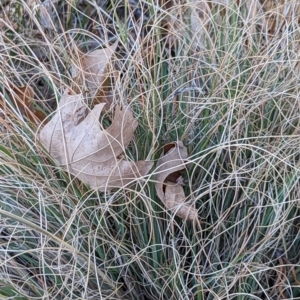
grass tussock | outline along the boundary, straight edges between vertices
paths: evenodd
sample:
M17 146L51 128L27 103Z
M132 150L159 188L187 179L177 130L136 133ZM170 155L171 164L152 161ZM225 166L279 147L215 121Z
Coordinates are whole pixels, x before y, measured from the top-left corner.
M298 3L290 1L284 1L285 12L277 7L270 10L256 1L231 1L227 4L201 3L197 1L142 1L51 1L44 3L19 0L1 6L0 41L1 132L0 159L0 294L2 299L142 299L146 300L167 299L300 299L300 237L299 230L300 190L299 177L300 169L299 36ZM112 76L106 83L106 97L132 108L139 123L134 139L125 155L135 161L142 159L157 161L165 143L181 140L187 146L189 157L184 179L185 195L198 211L202 227L174 216L156 196L154 179L155 169L142 181L110 193L98 193L70 175L49 156L36 139L42 124L36 114L30 118L13 98L17 97L12 86L31 86L34 91L33 108L51 118L64 88L72 85L72 65L78 63L80 54L110 45L116 41L120 42L110 66ZM85 87L76 86L82 93Z

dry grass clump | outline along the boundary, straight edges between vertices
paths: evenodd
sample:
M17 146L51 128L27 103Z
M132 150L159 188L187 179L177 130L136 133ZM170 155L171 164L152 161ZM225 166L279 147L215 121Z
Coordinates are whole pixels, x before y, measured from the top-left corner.
M300 297L299 173L300 111L299 94L299 27L297 14L299 3L287 1L269 11L258 1L232 1L225 3L190 1L140 1L135 4L131 1L56 1L40 2L13 1L8 7L2 7L0 29L1 90L0 201L0 294L3 299L203 299L296 299ZM144 180L109 193L95 191L62 169L40 145L36 138L42 124L38 112L42 113L46 122L53 114L65 88L70 86L87 95L85 88L75 83L72 76L72 65L77 64L82 54L115 43L119 44L110 66L110 75L103 87L103 101L131 107L139 124L133 140L123 155L127 160L158 160L165 144L180 141L187 147L186 170L183 174L184 192L187 202L197 211L200 222L184 220L166 208L156 194L155 183L158 167L154 167ZM30 102L32 114L18 103L28 98L14 90L14 86L32 88L34 95ZM110 125L110 110L101 120L104 127ZM91 108L95 104L86 97Z

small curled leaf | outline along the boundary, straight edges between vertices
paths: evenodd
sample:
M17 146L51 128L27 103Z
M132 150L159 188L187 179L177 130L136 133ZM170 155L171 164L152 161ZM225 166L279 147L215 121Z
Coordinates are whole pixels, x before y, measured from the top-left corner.
M157 163L157 167L155 179L156 179L156 188L157 194L166 207L168 209L180 217L189 220L196 220L198 217L196 209L184 202L186 199L182 185L183 180L179 172L185 168L185 161L188 157L187 150L181 141L178 142L167 145L164 148L164 152L159 159Z

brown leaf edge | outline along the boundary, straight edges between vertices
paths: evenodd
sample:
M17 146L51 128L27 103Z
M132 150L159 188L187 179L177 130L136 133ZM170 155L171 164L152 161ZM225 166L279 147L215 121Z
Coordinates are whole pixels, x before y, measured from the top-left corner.
M9 96L12 101L14 106L19 110L22 115L22 116L26 116L30 121L36 124L39 124L46 119L46 115L42 112L36 109L35 108L33 102L34 96L35 94L33 88L29 85L20 87L15 85L16 84L11 83L8 92ZM6 111L7 111L7 107L5 99L0 98L0 108L2 108Z

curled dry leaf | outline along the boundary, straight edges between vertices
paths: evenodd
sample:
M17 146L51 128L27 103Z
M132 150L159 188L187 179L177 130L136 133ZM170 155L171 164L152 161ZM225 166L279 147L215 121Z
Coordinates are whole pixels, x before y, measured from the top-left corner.
M192 207L184 203L185 199L185 195L182 186L177 183L168 182L166 183L165 194L165 203L166 207L172 210L177 215L182 218L189 220L194 220L198 219L198 215L196 210Z
M39 137L41 142L53 157L71 173L92 187L102 191L109 190L115 187L121 187L131 182L136 179L146 175L150 170L152 166L152 162L141 161L133 162L117 159L127 146L133 137L137 124L130 109L116 107L114 117L111 126L105 130L101 130L99 122L99 117L104 107L105 103L97 104L90 112L84 102L82 95L69 95L65 93L59 103L57 111L51 120L44 127L40 132Z
M155 179L156 179L156 190L157 194L164 204L169 209L177 215L188 220L194 220L198 219L197 210L191 206L185 203L185 199L186 199L182 185L182 177L177 175L179 171L184 170L184 162L188 156L186 148L181 141L177 141L171 148L166 146L165 151L166 153L162 154L157 163L157 167ZM176 180L173 179L175 174Z
M118 44L118 40L114 44L106 48L93 51L90 53L86 54L81 58L79 68L78 70L74 65L72 71L72 75L76 82L80 85L85 84L90 93L90 97L94 102L102 102L97 99L102 84L107 75L105 73L107 65L116 49Z

